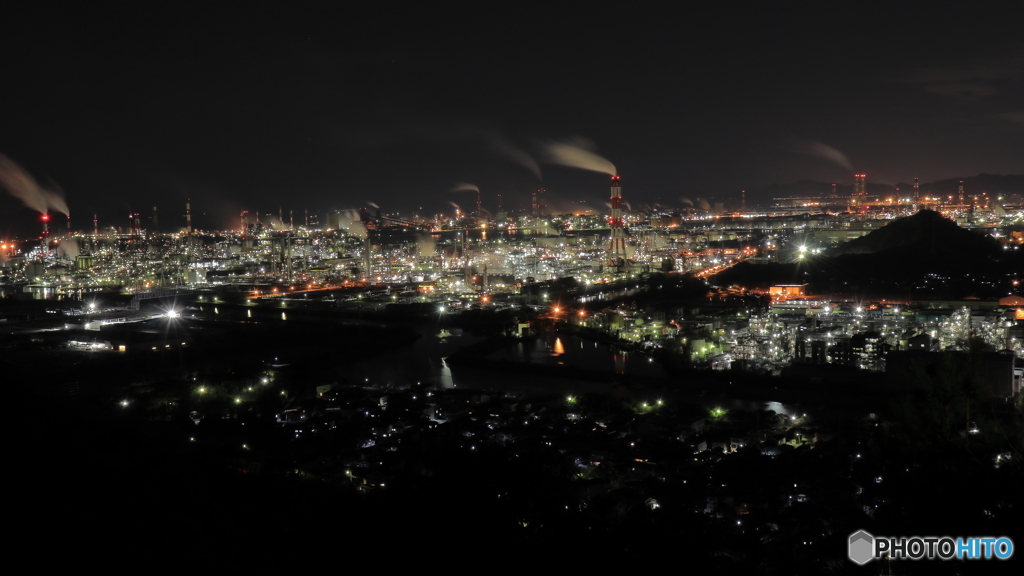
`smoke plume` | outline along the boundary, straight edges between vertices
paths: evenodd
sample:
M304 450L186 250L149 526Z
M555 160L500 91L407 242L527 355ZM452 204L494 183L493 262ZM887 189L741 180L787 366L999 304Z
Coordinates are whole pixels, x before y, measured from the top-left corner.
M543 180L541 174L539 165L533 157L523 150L513 144L502 135L496 132L491 132L484 135L484 139L493 150L500 155L530 170L536 177L539 181Z
M469 191L480 192L479 188L475 185L471 183L464 182L460 182L455 184L451 191L454 192L460 192Z
M10 194L19 199L30 208L45 215L50 209L68 215L69 211L65 200L58 192L41 187L31 175L12 160L0 153L0 186L6 189Z
M820 157L830 161L849 170L853 170L852 165L843 153L836 149L821 142L813 140L808 140L804 141L797 141L795 144L796 150L801 153Z
M357 210L347 210L340 213L339 218L339 225L348 232L349 235L361 238L367 237L367 231Z
M420 258L429 258L433 256L436 250L436 241L429 235L422 234L417 237L417 253Z
M73 261L76 259L79 254L79 249L76 241L70 237L63 237L59 239L58 250L64 253L66 257Z
M552 142L545 145L546 158L548 162L561 165L613 175L617 173L615 166L609 161L595 152L593 144L584 138L577 138L566 142Z

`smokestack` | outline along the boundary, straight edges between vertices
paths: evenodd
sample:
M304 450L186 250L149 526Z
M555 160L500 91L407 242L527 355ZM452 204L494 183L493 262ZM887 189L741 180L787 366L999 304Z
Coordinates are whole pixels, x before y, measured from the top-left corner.
M305 225L308 229L309 224L308 209L306 209L304 210L305 216Z
M546 190L542 187L537 190L537 198L538 216L542 217L546 216L546 210L547 206L545 202L545 196Z
M610 261L611 265L625 264L626 258L626 252L621 205L622 201L620 181L620 176L614 174L611 178L611 212L609 222L611 230L609 252Z
M913 194L914 202L917 203L921 200L920 199L919 178L914 177L914 181L913 190Z
M830 199L834 199L833 200L837 198L837 184L832 182L831 186L830 195Z
M747 210L746 198L745 194L745 190L741 190L741 213L745 213Z
M291 208L289 212L290 214L290 221L289 228L293 230L294 230L294 218L293 211Z
M859 203L863 203L866 199L866 174L855 174L854 188L853 193L852 203L855 207Z
M476 211L476 218L482 218L481 201L481 194L478 188L477 190Z
M70 215L68 214L66 218L67 231L67 235L70 237L72 233Z
M960 181L959 185L958 194L958 205L964 205L965 201L963 181Z
M190 206L190 198L188 198L186 202L186 231L188 235L191 235L192 231L191 213Z
M539 208L537 196L537 192L533 192L531 195L531 215L535 217L539 216Z
M159 229L158 220L158 210L155 205L153 208L153 217L152 230L155 234Z
M372 281L372 242L371 237L368 233L364 245L364 273L366 277L368 286Z
M94 236L98 236L98 218L96 213L94 211L94 217L93 221L94 225Z
M283 216L283 209L280 205L279 207L279 225L282 229L284 225Z
M42 235L44 239L49 236L49 230L48 226L49 216L47 212L42 215L42 220L43 226Z

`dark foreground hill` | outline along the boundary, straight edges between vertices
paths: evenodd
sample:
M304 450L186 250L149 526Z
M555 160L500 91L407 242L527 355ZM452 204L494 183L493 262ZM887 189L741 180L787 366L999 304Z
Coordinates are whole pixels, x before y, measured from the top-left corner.
M953 283L943 286L942 295L1006 295L996 287L1006 278L1024 268L1024 251L1006 249L994 239L960 227L954 222L933 211L924 210L915 215L897 220L865 236L800 262L761 264L741 263L721 273L712 281L716 284L756 287L780 283L812 283L814 290L844 289L841 286L874 286L878 289L899 289L902 294L907 287L925 286L920 280L932 273Z
M989 258L999 256L1002 250L1001 245L994 239L960 227L953 221L932 210L922 210L915 215L899 219L862 237L850 241L827 252L830 257L852 254L874 254L890 252L914 258Z

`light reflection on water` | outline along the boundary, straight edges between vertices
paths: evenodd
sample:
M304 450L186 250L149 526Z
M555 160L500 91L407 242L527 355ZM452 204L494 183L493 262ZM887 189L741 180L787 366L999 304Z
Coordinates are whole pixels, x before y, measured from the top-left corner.
M444 358L483 339L468 332L453 331L442 336L439 327L423 325L415 329L424 336L411 345L385 351L349 364L343 368L349 383L365 382L377 386L403 386L420 382L445 388L486 389L530 394L561 394L576 395L591 392L610 393L621 385L616 382L603 382L574 377L564 377L486 368L458 366L454 370L445 363ZM598 370L607 373L662 377L667 375L657 362L649 362L646 356L613 350L607 345L566 334L547 333L531 341L520 342L491 353L487 358L547 365L566 364L588 370ZM738 399L714 401L686 393L674 392L667 396L657 389L634 389L629 394L637 398L652 400L673 397L677 400L699 404L717 404L740 410L770 409L788 416L798 415L798 408L780 403Z
M660 365L649 361L649 356L619 350L612 346L572 335L549 332L539 336L534 340L517 343L488 354L486 358L498 361L545 365L565 365L590 371L595 371L603 373L626 374L649 377L666 377L667 375Z

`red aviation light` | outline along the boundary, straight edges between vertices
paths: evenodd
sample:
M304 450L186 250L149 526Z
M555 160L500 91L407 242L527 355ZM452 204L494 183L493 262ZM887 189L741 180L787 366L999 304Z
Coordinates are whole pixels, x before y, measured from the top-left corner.
M48 214L44 214L42 217L43 222L44 221L48 221L49 219L49 218Z

